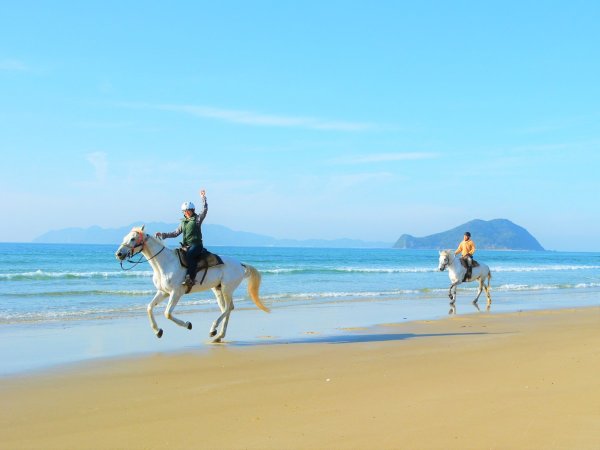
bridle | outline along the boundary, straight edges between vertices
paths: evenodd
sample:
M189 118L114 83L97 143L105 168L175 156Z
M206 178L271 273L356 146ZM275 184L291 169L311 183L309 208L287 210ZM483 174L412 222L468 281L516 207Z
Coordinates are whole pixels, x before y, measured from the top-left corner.
M166 248L165 246L154 255L152 257L144 259L144 255L142 254L143 248L146 242L145 236L147 236L143 231L136 229L133 230L137 235L136 241L133 246L126 243L122 243L122 247L124 247L129 250L123 260L120 261L120 265L122 270L126 271L132 269L142 262L151 260L157 256ZM126 261L132 265L128 268L123 268L123 262ZM136 261L132 260L133 256L138 253L140 254L140 258ZM137 253L135 250L141 247L141 248Z

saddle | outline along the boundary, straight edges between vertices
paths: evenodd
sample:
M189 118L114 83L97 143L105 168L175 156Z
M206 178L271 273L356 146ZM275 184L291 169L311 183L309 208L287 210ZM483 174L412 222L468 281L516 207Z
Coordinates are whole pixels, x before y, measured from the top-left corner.
M460 260L462 267L466 269L466 272L463 278L463 282L467 282L470 278L472 273L472 268L478 267L480 265L479 264L476 260L472 259L472 265L470 269L468 265L465 258L461 257Z
M466 260L461 257L460 260L461 264L463 268L468 269L468 264L467 266ZM472 259L472 268L478 267L479 265L479 264L476 260Z
M197 272L204 271L200 283L201 285L204 280L208 270L208 268L216 266L223 264L221 257L204 249L199 257L197 265ZM176 253L179 259L180 264L185 268L188 268L186 258L187 247L176 248Z

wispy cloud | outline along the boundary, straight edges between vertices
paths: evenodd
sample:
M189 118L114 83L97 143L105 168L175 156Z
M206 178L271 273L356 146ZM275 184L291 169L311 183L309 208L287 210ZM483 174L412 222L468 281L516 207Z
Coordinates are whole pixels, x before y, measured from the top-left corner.
M94 167L96 178L96 180L101 182L105 180L107 176L108 170L108 162L106 153L102 152L94 152L86 155L87 161Z
M136 108L143 108L184 113L202 118L247 125L252 126L262 126L296 128L300 128L316 130L341 131L351 132L366 131L374 130L380 128L374 124L363 122L353 122L323 119L310 117L298 117L270 114L266 114L254 111L217 108L203 105L184 105L162 104L157 105L145 104L121 104L124 106Z
M364 131L375 128L372 124L355 122L335 121L304 117L293 117L287 116L266 114L250 111L223 109L202 106L180 105L162 105L158 108L166 110L185 112L199 117L220 120L235 123L258 126L293 127L320 130L347 131Z
M339 159L335 161L339 163L352 164L376 163L383 162L404 161L413 160L434 159L438 157L438 153L426 152L394 152L392 153L386 153L372 154L361 156L350 156Z
M503 151L512 151L517 153L528 154L534 152L554 152L575 151L590 151L597 152L600 148L600 140L594 139L595 140L579 141L563 142L547 144L536 144L516 146L507 149L503 149Z
M12 59L0 59L0 70L5 71L28 71L28 66L20 60Z
M357 185L373 181L374 180L379 180L392 178L393 174L386 172L377 172L373 173L368 173L346 174L340 174L331 176L331 181L336 184L341 184L346 186L350 186Z
M75 124L76 126L87 129L120 129L124 128L129 129L134 128L138 125L134 122L118 121L109 122L111 121L100 122L102 121L83 121Z

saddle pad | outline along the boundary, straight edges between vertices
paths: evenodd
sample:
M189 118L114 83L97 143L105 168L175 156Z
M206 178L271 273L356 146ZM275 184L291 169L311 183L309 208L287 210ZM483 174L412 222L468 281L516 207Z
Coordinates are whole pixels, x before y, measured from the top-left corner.
M221 257L205 249L202 253L199 258L197 266L199 270L223 264ZM187 264L185 254L186 253L182 248L177 248L176 250L180 263L183 267L187 268Z
M465 260L466 259L460 258L461 265L465 268L468 268L467 264ZM474 268L479 266L479 263L475 260L473 258L472 263L472 267Z

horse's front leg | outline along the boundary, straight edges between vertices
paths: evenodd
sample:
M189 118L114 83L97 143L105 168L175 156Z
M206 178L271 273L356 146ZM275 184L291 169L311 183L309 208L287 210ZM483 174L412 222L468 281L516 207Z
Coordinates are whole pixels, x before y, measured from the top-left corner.
M192 330L192 325L190 321L186 322L179 319L175 317L172 313L178 302L182 294L180 289L177 289L171 292L169 302L165 310L164 315L166 318L176 323L176 324L189 330Z
M455 282L450 285L449 293L450 303L450 307L449 314L454 314L456 313L456 309L455 305L456 297L457 285L460 284L460 280L456 282Z
M454 303L456 299L457 285L461 283L462 282L459 281L455 282L450 285L449 292L450 303Z
M147 311L149 318L151 326L157 337L162 338L163 330L158 328L157 324L154 317L153 311L154 307L163 301L169 296L165 292L158 290L151 302L147 305Z

